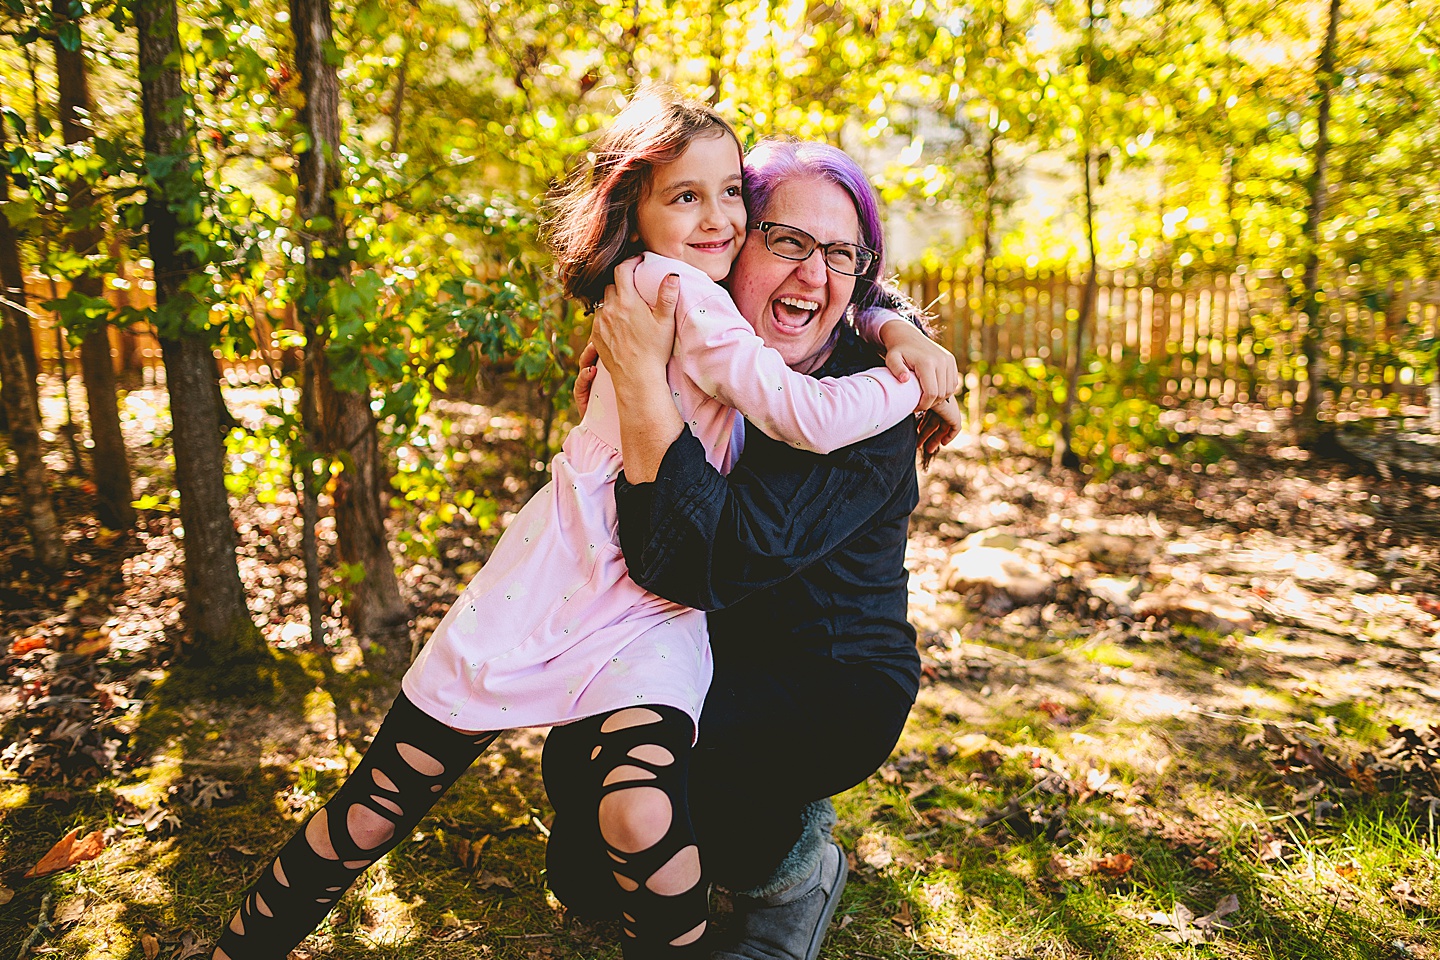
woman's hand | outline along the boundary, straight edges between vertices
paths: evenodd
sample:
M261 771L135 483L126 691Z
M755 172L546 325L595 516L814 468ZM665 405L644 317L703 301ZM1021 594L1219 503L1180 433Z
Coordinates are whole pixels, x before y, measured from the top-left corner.
M921 450L922 467L928 467L938 449L958 436L961 424L961 414L957 401L952 397L948 397L926 412L921 419L918 430L917 448Z
M900 318L885 323L880 327L879 338L886 351L886 365L899 382L907 382L912 371L917 378L923 395L915 411L920 412L934 407L953 396L959 386L958 368L954 356L946 349L933 341L921 330L906 319Z
M668 448L683 430L683 424L673 400L666 376L666 367L674 349L676 307L680 278L672 274L663 280L653 309L641 297L633 284L636 259L621 263L615 270L615 282L607 287L601 304L595 309L591 341L614 382L620 430L621 449L626 477L632 484L654 481Z

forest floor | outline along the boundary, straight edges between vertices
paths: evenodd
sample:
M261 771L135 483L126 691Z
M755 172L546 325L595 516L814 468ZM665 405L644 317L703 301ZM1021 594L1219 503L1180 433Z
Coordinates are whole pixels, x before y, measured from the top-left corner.
M895 755L868 781L838 798L839 836L854 870L822 958L1440 958L1440 733L1429 728L1440 713L1440 484L1380 477L1345 463L1317 461L1274 440L1280 427L1257 412L1211 467L1176 464L1086 484L1045 469L1003 431L955 444L925 473L910 548L912 613L925 663L924 689ZM163 391L137 390L127 397L125 429L139 460L137 497L154 497L134 538L97 528L82 480L65 480L59 492L74 561L52 581L29 572L11 477L0 479L0 849L0 955L76 958L203 958L252 875L354 764L396 689L395 678L369 669L341 629L323 649L309 646L294 515L283 488L256 487L237 499L243 574L260 626L291 665L277 698L252 703L189 697L168 680L167 664L180 641L182 576L164 447ZM618 958L613 931L572 921L544 888L544 838L551 813L539 778L539 730L504 736L405 843L368 873L296 958ZM501 521L484 531L463 512L438 531L438 556L409 558L401 565L419 639L432 630L528 489L512 470L528 461L524 419L454 403L452 482L496 497ZM228 396L242 422L258 418L262 397L238 390Z

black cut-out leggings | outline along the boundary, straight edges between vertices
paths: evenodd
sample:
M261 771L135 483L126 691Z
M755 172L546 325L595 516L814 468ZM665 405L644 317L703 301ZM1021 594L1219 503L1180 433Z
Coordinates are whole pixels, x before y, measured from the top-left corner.
M250 888L214 950L214 960L280 960L320 923L359 875L408 836L437 800L496 738L497 732L461 733L421 712L402 692L395 701L358 767L330 800L293 835ZM585 777L600 800L598 825L614 867L612 872L627 958L677 957L705 931L705 889L685 794L694 724L684 712L665 706L629 707L570 725L593 741Z

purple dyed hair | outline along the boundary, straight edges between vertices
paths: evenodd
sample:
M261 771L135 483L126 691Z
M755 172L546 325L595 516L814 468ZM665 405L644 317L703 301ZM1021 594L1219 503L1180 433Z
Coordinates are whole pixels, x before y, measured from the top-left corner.
M765 219L775 190L782 184L793 180L818 179L837 185L848 194L855 206L860 229L860 242L877 253L877 259L865 277L859 278L850 301L858 310L877 305L885 299L881 279L885 271L884 237L876 195L865 174L855 161L839 149L823 143L781 139L761 140L746 156L744 163L744 192L748 214L752 222Z

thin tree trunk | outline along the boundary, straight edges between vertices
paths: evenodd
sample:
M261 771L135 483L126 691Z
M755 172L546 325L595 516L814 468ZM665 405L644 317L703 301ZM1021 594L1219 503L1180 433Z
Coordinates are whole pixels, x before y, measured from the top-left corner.
M40 424L33 409L33 382L27 378L18 342L20 331L12 322L13 311L7 309L0 321L0 378L0 399L8 420L10 444L17 458L17 477L24 523L31 539L33 555L38 564L49 570L58 570L68 562L62 531L56 515L50 493L49 475L43 461L40 434Z
M115 372L107 323L102 321L85 334L81 347L81 367L86 390L93 450L91 455L92 477L97 493L97 514L103 525L116 530L129 530L135 522L130 465L120 425ZM59 99L59 114L63 137L67 144L86 142L94 136L87 119L93 110L83 49L67 50L58 30L54 46ZM64 241L78 256L89 256L99 249L103 236L99 228L88 225L65 230ZM87 209L94 201L89 187L80 176L66 184L71 211ZM103 278L90 275L75 278L71 285L78 292L98 299L104 296ZM71 0L53 0L52 13L55 24L70 22Z
M977 296L982 334L982 354L988 360L998 359L994 341L996 316L993 307L994 278L993 273L996 198L995 193L998 180L998 169L996 151L997 132L992 129L987 140L984 156L985 184L983 203L982 248L978 276L979 291ZM988 407L995 370L993 364L987 366L986 374L977 381L977 396L973 398L972 409L976 414L972 421L972 429L978 434L982 428L984 414Z
M312 361L311 354L324 352L321 345L307 337L300 403L301 421L304 437L302 446L292 450L292 461L298 462L301 476L299 486L302 522L302 555L306 578L306 599L312 643L322 647L325 641L324 612L318 544L319 491L320 481L314 468L314 453L319 447L316 367L324 367L320 360Z
M1086 235L1088 251L1088 272L1079 314L1072 330L1066 393L1060 416L1061 426L1053 454L1052 466L1078 469L1082 463L1073 448L1073 419L1079 378L1084 362L1085 335L1092 318L1098 280L1097 257L1094 229L1094 153L1091 130L1088 126L1082 126L1079 137L1082 153ZM1099 78L1095 48L1095 18L1094 0L1088 0L1084 30L1087 77L1086 101L1092 109L1087 110L1088 115L1094 115L1094 91Z
M189 326L185 282L199 270L192 256L176 248L183 225L175 209L185 209L190 198L160 188L148 194L145 211L155 286L157 322L171 409L176 478L184 536L186 615L193 643L187 658L200 663L224 663L265 658L266 646L248 610L236 558L238 543L225 485L226 459L220 429L222 407L216 403L215 357L206 337ZM140 0L133 7L138 37L145 152L148 157L173 156L182 170L189 162L184 119L185 99L175 54L179 50L176 0Z
M42 423L37 385L38 362L19 252L18 235L7 217L0 215L0 285L3 289L3 315L14 336L14 349L21 359L23 366L12 375L20 378L15 385L21 397L31 406L36 427ZM8 169L0 168L0 201L9 201L11 181ZM4 118L0 115L0 153L7 151L7 134ZM7 428L10 421L7 410ZM6 374L7 383L11 375Z
M1072 330L1066 395L1060 416L1061 431L1054 450L1053 466L1077 469L1081 464L1080 457L1074 452L1072 422L1079 379L1084 363L1083 353L1087 329L1092 319L1098 281L1098 272L1094 231L1093 162L1092 151L1087 138L1084 147L1084 183L1086 236L1089 258L1086 281L1078 317Z
M66 354L67 340L58 313L54 318L54 342L57 355L57 366L61 382L65 412L65 418L62 429L70 456L70 472L77 476L83 473L83 461L77 439L78 429L75 423L70 388L69 364ZM52 276L49 282L51 299L58 299L58 288Z
M1301 413L1298 434L1302 440L1313 441L1320 431L1319 409L1327 376L1324 368L1322 302L1319 277L1320 229L1326 212L1330 114L1336 66L1336 43L1341 11L1341 0L1330 0L1326 33L1318 58L1316 76L1318 106L1317 131L1312 172L1308 186L1308 199L1304 234L1306 243L1302 285L1302 309L1307 319L1301 347L1306 360L1307 393Z
M337 217L333 195L340 183L337 150L340 130L338 76L331 54L333 28L328 0L289 0L304 105L299 116L310 146L299 157L298 209L307 230L325 253L308 261L300 312L307 339L307 360L314 385L325 452L340 459L345 468L336 483L335 502L338 554L346 569L362 575L347 593L346 612L352 628L362 642L402 632L409 614L400 596L384 523L385 474L380 457L376 427L367 392L337 389L330 375L325 346L323 293L339 274L338 252L345 244L344 230Z
M121 379L128 389L142 385L145 364L137 335L129 325L120 329L120 352ZM125 247L115 235L107 237L108 252L116 264L117 279L128 279L128 265ZM125 286L117 285L112 287L117 307L123 310L131 306L130 294Z

